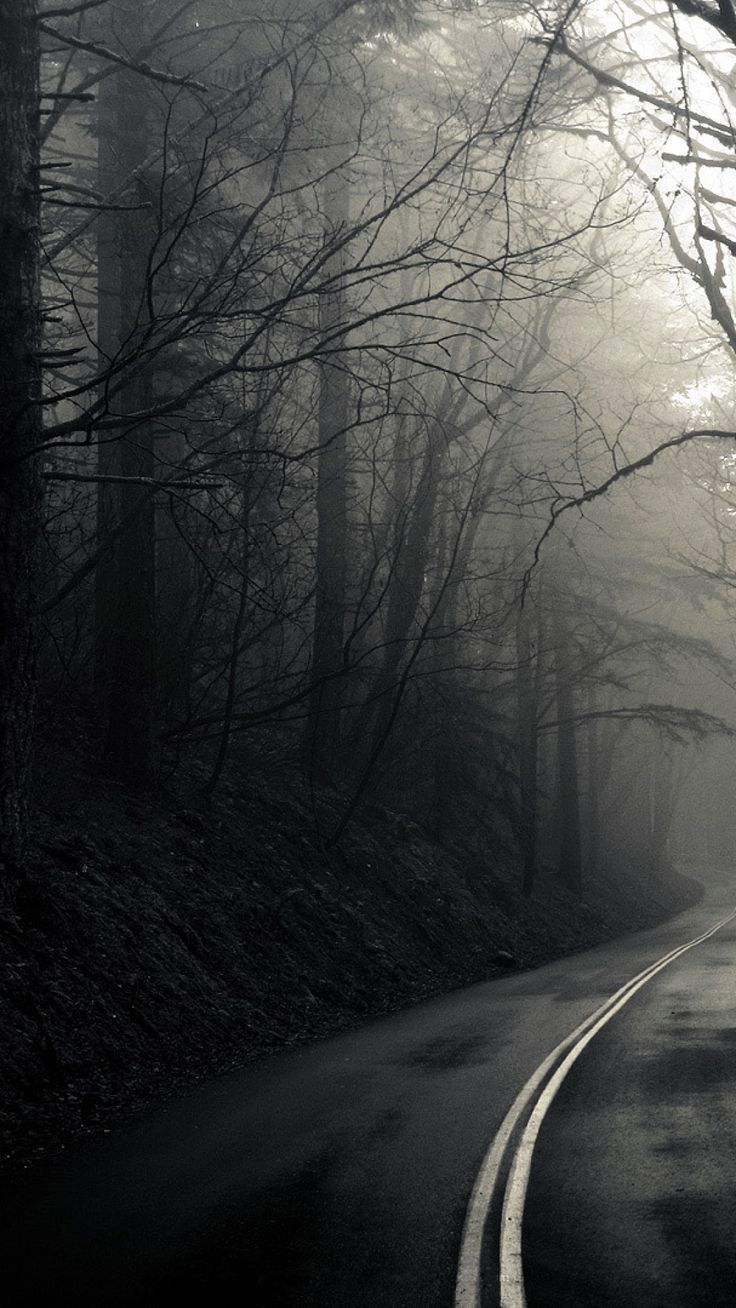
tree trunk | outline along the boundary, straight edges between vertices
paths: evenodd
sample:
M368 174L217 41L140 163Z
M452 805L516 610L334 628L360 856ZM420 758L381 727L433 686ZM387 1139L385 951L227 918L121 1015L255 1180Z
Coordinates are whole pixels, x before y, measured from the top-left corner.
M242 451L242 467L240 475L240 572L238 605L234 618L231 631L226 695L224 704L222 729L212 770L205 790L205 794L211 794L217 786L228 756L232 731L233 715L236 702L241 648L250 599L251 579L251 516L253 505L253 464L252 453L257 433L257 420L251 416L247 421L247 449L252 456L246 459L246 451Z
M523 863L522 889L524 894L530 894L537 876L538 868L537 844L538 836L537 800L538 792L538 711L537 700L538 680L535 674L535 660L531 635L531 597L527 595L525 604L519 611L516 630L517 664L517 723L519 758L520 811L521 840Z
M461 784L454 706L454 683L453 672L455 649L454 633L448 630L447 623L448 600L451 589L451 581L448 577L449 560L448 523L447 514L443 512L440 517L436 545L436 572L433 590L429 600L429 608L434 614L431 636L432 643L427 667L434 687L433 712L435 723L431 754L431 817L433 836L440 844L451 835L454 817L457 811L456 800L458 788ZM443 664L447 670L443 673Z
M404 503L397 518L394 535L384 634L383 663L370 690L370 698L361 710L353 733L351 753L363 769L372 768L388 739L396 717L407 650L425 585L425 578L444 450L439 423L432 428L412 504Z
M665 865L674 805L673 769L669 757L664 753L663 742L658 735L655 739L655 747L650 774L650 865L652 877L656 879L662 875Z
M555 650L557 729L557 755L560 841L559 866L560 879L574 895L580 896L582 888L581 824L580 819L577 750L574 716L575 706L569 652L569 641L565 621L559 610L555 610L553 627Z
M587 760L588 784L586 801L587 835L587 873L594 876L598 869L600 846L600 793L601 789L599 735L599 723L594 715L597 707L595 691L592 686L588 692L587 705L590 716L587 727Z
M318 775L330 776L338 766L340 747L341 671L344 656L347 532L347 471L346 432L349 415L349 390L347 376L338 354L326 357L320 364L319 421L319 442L316 501L317 525L315 599L312 663L312 689L303 751L306 765ZM345 322L345 297L342 271L345 256L340 251L331 263L332 278L331 287L319 296L319 327L322 340L331 339L330 350L337 350L340 326ZM339 235L349 222L349 193L347 179L335 168L326 177L323 184L323 202L329 237Z
M42 487L38 457L32 453L41 441L40 409L35 403L40 391L41 315L39 261L39 59L35 4L28 0L6 0L0 9L0 408L4 430L0 498L0 861L16 872L20 869L28 837L28 809L36 690L38 565L42 516ZM6 908L12 908L11 882L6 882L0 898Z
M119 231L117 212L102 209L97 219L97 331L98 365L103 377L117 354L121 339L120 316L121 301ZM94 685L97 704L106 721L112 687L112 661L114 653L115 615L114 609L117 586L117 550L115 546L101 557L95 570L95 616ZM117 75L104 78L97 88L97 152L98 191L103 195L111 193L120 182L120 162L116 148L118 120L119 89ZM119 487L102 480L97 487L97 540L100 544L111 535L120 517ZM116 443L102 439L97 446L97 470L101 477L116 475L120 469ZM108 388L104 380L101 388L104 396Z
M151 424L140 420L124 430L111 449L118 475L134 480L119 487L117 501L122 518L138 505L128 529L119 538L114 569L108 577L114 588L107 752L115 773L128 784L146 788L153 783L156 773L155 680L156 587L155 497L142 497L136 479L155 476L154 433ZM131 207L117 216L117 267L111 281L119 287L118 349L131 356L131 363L116 381L112 407L116 413L143 413L152 402L152 371L141 350L150 312L149 257L155 237L155 191L150 179L136 173L125 201ZM117 148L121 176L131 176L147 154L148 126L147 98L142 80L127 69L117 72Z

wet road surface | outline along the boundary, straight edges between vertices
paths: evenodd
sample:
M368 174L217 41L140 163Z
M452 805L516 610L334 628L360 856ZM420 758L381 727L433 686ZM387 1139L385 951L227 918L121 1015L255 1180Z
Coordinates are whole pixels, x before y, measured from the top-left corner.
M529 1308L711 1308L732 1308L736 1301L736 924L732 924L661 972L596 1038L571 1071L545 1121L534 1156L524 1224L525 1270Z
M629 977L733 908L736 891L722 885L699 906L662 926L528 973L481 984L305 1049L284 1053L200 1088L169 1108L146 1115L117 1133L85 1144L22 1181L0 1182L0 1264L6 1306L53 1304L156 1307L164 1304L298 1308L452 1308L460 1237L468 1198L481 1161L513 1097L549 1051ZM709 1211L721 1208L720 1224L703 1214L700 1256L731 1278L732 1155L736 1124L724 1111L736 1048L731 1031L736 932L731 927L702 959L675 963L598 1036L562 1089L541 1135L529 1203L530 1308L679 1303L666 1293L631 1298L638 1273L630 1255L631 1223L616 1235L642 1152L662 1160L663 1190L641 1198L658 1233L657 1258L672 1279L682 1224L692 1227L673 1179L674 1161L682 1157L691 1174L720 1134L708 1186ZM694 1068L704 1093L669 1095L686 1069L672 1061L676 1050ZM571 1259L589 1265L588 1251L600 1236L605 1246L593 1271L570 1278ZM622 1140L635 1120L647 1146L633 1142L628 1161L621 1165ZM575 1191L580 1169L593 1173L596 1197ZM654 1264L642 1241L638 1265L648 1276ZM601 1291L597 1276L614 1278L613 1289ZM622 1048L639 1070L625 1074ZM622 1085L627 1110L609 1092ZM697 1200L700 1185L692 1178L688 1194ZM483 1304L497 1302L491 1285Z

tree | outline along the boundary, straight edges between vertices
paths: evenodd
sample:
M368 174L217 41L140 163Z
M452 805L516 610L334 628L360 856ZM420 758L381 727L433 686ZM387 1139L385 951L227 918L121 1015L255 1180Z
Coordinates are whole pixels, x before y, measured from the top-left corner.
M686 436L672 382L683 338L694 323L692 295L675 296L668 260L653 258L643 189L647 150L656 127L604 121L610 101L633 93L596 77L594 16L573 5L553 15L494 7L487 16L449 4L432 16L421 6L248 6L231 3L130 7L121 1L43 20L43 78L51 107L44 129L44 293L48 307L42 396L44 479L50 488L45 531L52 560L42 600L55 683L88 713L118 775L144 785L188 759L211 791L230 760L277 756L341 791L338 830L366 797L407 806L449 841L481 811L520 846L526 890L538 882L549 825L545 740L559 740L561 774L588 773L592 782L562 789L568 837L588 818L587 863L605 846L606 767L615 713L633 712L644 673L616 645L614 613L626 612L577 510L603 518L606 494ZM661 646L638 633L653 685L647 702L680 709L657 662ZM551 566L547 542L554 533L573 543L580 567ZM644 540L632 492L622 492L624 531ZM725 260L727 246L700 233L701 248ZM551 638L553 594L565 625ZM718 290L717 260L698 274ZM545 595L538 596L537 567L544 556ZM565 858L574 881L580 853ZM634 95L643 113L662 109Z
M155 680L156 668L156 525L154 496L141 496L141 485L154 479L156 470L156 425L148 420L132 419L109 448L101 442L101 472L118 476L116 514L130 523L117 540L113 567L106 569L98 582L113 589L111 601L112 625L99 632L110 661L107 702L107 751L115 773L129 784L150 787L156 776ZM119 368L111 394L108 380L103 406L121 415L144 414L153 407L153 366L145 357L145 336L155 325L158 292L154 271L158 245L157 201L161 181L145 167L152 122L147 83L131 69L117 69L109 80L113 82L115 154L116 177L112 189L122 187L123 209L115 214L114 240L105 246L106 262L98 268L98 287L102 279L101 307L109 309L110 281L116 286L113 330L100 345ZM129 46L134 24L139 42L141 13L116 5L111 14L123 47ZM105 506L110 491L103 481L99 488ZM126 354L133 358L127 367L118 363ZM109 158L110 141L101 146Z
M329 160L321 186L326 244L337 248L327 267L331 282L318 293L319 330L326 344L326 354L319 366L318 449L317 462L314 632L311 671L314 684L310 696L304 750L307 767L323 778L334 776L340 763L341 745L340 703L343 692L341 681L345 632L348 537L347 434L350 421L350 403L347 367L339 352L340 332L348 317L344 291L346 253L340 242L349 228L349 184L338 160Z
M558 872L560 879L574 895L579 896L582 888L582 859L580 806L574 697L566 621L559 607L555 606L553 613L553 637L555 645L555 675L557 720L557 775L559 835L560 839Z
M520 839L523 862L522 887L525 894L531 894L538 874L538 813L539 694L542 668L539 609L530 595L518 609L516 625L517 699L517 732L519 763L519 815Z
M0 488L0 860L16 875L21 864L27 841L29 779L32 759L38 637L37 615L38 565L42 525L42 488L40 472L41 418L40 408L41 330L39 216L40 185L39 124L39 53L35 3L30 0L8 0L0 12L0 229L2 244L0 263L0 400L4 427L2 484ZM6 911L12 904L12 882L5 881L2 894Z

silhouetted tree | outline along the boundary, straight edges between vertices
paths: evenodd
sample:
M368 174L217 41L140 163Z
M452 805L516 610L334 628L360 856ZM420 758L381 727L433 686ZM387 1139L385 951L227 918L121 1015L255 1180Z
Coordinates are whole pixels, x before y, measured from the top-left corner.
M32 754L38 647L38 565L42 526L40 373L41 361L40 241L39 54L36 6L31 0L8 0L0 11L0 373L0 409L3 429L2 474L0 481L0 861L13 871L19 868L27 841L28 793ZM7 907L10 883L4 881L2 895Z

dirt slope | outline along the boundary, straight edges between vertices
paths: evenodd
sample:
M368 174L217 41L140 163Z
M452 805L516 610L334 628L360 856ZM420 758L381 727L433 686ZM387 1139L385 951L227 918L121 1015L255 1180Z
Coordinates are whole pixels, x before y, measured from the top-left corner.
M0 935L5 981L0 996L5 1055L0 1065L0 1143L6 1163L17 1166L83 1132L103 1129L148 1103L167 1098L195 1080L241 1064L268 1050L313 1038L512 966L527 967L659 919L697 897L698 888L681 877L643 887L633 878L589 886L585 904L573 904L552 878L543 879L530 902L523 902L510 858L490 846L484 855L447 851L434 844L405 816L375 811L351 828L339 850L325 851L315 832L309 795L281 779L260 786L231 782L208 808L181 789L146 800L72 763L41 775L38 792L46 798L37 820L38 845L23 902L24 930Z

